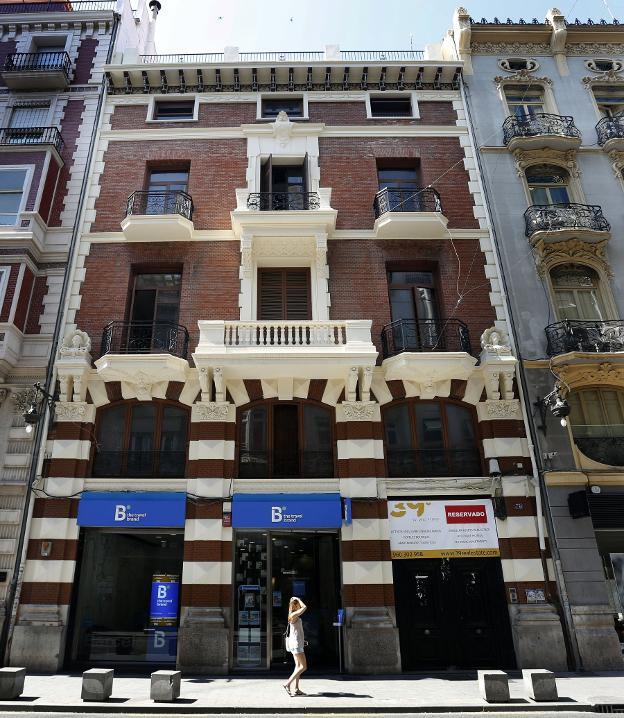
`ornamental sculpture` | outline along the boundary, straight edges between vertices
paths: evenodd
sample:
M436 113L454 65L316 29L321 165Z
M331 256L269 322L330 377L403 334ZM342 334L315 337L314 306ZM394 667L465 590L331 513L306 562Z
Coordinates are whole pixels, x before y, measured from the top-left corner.
M506 331L493 327L492 328L486 329L481 336L481 348L488 354L492 354L498 356L507 355L511 355L511 349L509 337Z
M75 330L68 332L63 340L59 353L61 357L85 357L91 349L91 341L86 332L75 329Z

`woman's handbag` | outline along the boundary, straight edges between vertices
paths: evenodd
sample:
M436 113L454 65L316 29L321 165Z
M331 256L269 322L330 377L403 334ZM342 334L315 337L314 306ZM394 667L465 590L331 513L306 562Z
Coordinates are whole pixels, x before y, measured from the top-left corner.
M285 631L283 632L284 646L286 651L289 651L290 626L290 622L287 622L287 626Z

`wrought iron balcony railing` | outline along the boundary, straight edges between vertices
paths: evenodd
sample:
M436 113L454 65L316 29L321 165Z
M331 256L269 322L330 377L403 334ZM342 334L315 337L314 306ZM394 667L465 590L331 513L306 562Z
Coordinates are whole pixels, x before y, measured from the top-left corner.
M598 320L594 321L576 320L564 320L547 326L545 330L547 341L547 352L549 356L553 356L573 351L599 353L624 352L624 319L616 320Z
M386 449L388 475L394 478L467 476L480 476L483 472L481 457L477 448L465 449L432 449L408 450Z
M62 71L68 79L71 71L71 61L67 52L63 51L53 51L49 52L29 53L15 53L11 54L6 57L3 69L4 72L47 72Z
M624 466L624 424L614 424L608 425L603 424L599 425L573 425L574 440L580 451L592 460L605 464L616 466Z
M553 135L575 139L581 139L581 133L574 124L573 117L544 113L520 116L514 115L508 116L503 124L503 137L505 146L514 138L523 138Z
M183 326L167 322L136 322L112 321L104 329L101 348L101 356L108 354L169 354L183 359L187 359L189 336L187 329Z
M178 214L192 221L194 207L192 197L184 191L136 191L127 199L126 216L135 215L169 215Z
M408 189L397 189L385 188L376 194L373 205L375 219L388 212L437 212L442 213L442 206L439 193L431 187L426 188Z
M468 327L460 320L455 319L439 320L419 320L399 319L385 326L382 331L382 347L384 359L405 352L434 352L459 351L471 353L471 347Z
M319 451L297 450L296 448L288 451L279 450L269 451L251 451L241 450L239 454L238 471L238 477L248 479L277 478L334 478L334 457L332 451Z
M95 455L92 470L92 477L121 478L183 478L185 474L186 460L186 451L114 451L98 450Z
M46 2L17 2L0 4L0 14L6 14L66 12L103 11L114 11L116 7L116 0L68 0L66 1L53 0Z
M546 205L532 205L524 212L525 226L525 236L530 237L538 231L577 230L586 230L606 232L610 231L610 225L602 213L602 208L597 205L589 205L574 203L561 203Z
M0 129L0 145L14 145L18 146L29 145L53 145L60 155L65 143L60 132L56 127L31 127L23 128L4 128Z
M306 210L320 209L320 199L318 193L314 192L261 192L259 193L250 193L247 202L248 209L258 211Z
M618 116L605 117L598 122L595 127L597 135L598 144L602 146L611 139L624 139L624 115L616 115Z

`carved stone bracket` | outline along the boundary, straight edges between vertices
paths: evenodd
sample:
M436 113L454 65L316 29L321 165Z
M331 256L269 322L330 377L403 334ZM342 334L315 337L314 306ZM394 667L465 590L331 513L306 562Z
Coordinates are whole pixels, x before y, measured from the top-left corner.
M59 356L56 365L60 389L59 398L61 402L84 402L86 398L87 384L86 379L91 367L91 357L90 353L91 341L89 337L85 332L76 329L67 333L59 349Z
M226 386L222 367L216 367L212 368L206 367L201 367L198 372L198 376L201 390L201 401L205 403L213 400L212 391L213 383L216 392L214 398L217 403L223 403L226 399Z
M252 237L246 233L241 236L241 266L242 278L252 279L253 274L253 244Z
M481 337L482 351L480 361L484 377L487 400L514 400L513 383L516 361L512 354L508 334L495 326L484 331Z
M546 277L552 268L558 265L571 262L576 263L586 264L596 269L607 277L613 277L613 272L605 254L607 239L594 243L590 243L575 239L571 239L562 242L550 243L539 240L534 247L538 272L541 277Z
M571 176L576 178L580 177L580 171L577 164L575 150L559 150L548 148L543 148L539 149L527 150L516 149L513 153L516 163L516 170L519 177L523 177L526 169L532 165L545 163L554 164L564 168L568 171Z

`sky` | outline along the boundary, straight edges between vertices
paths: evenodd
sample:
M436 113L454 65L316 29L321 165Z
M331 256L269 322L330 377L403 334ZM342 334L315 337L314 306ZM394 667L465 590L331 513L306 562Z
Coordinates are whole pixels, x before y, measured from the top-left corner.
M506 19L509 11L513 9L512 19L517 20L520 6L526 21L535 17L543 21L548 8L555 5L555 0L525 0L521 3L504 0L354 0L161 0L162 6L157 25L156 48L159 54L178 53L221 52L225 46L238 46L241 51L270 51L323 50L326 44L337 44L344 50L424 49L424 45L440 41L450 26L453 10L462 3L474 18ZM624 24L624 0L558 0L556 5L569 19L611 19L612 15Z

